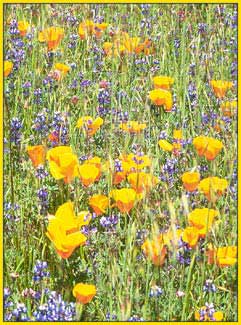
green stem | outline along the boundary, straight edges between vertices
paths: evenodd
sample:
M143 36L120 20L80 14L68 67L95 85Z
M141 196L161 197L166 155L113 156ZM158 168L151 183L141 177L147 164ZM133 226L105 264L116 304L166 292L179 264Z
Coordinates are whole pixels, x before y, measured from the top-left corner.
M81 319L82 314L83 310L83 304L81 303L77 303L76 306L76 321L80 321Z
M185 315L189 302L189 294L191 282L192 276L192 271L194 266L196 255L196 253L194 253L189 269L188 275L187 284L185 295L185 299L184 301L183 308L182 312L181 321L184 321Z

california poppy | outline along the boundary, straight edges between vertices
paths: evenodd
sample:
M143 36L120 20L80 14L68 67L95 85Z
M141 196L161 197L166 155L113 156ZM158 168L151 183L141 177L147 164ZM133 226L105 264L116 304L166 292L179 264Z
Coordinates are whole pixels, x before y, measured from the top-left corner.
M160 241L158 237L152 240L147 239L143 244L141 247L146 257L150 258L153 264L157 266L160 266L164 264L167 252L167 249L165 245Z
M56 63L54 66L53 77L54 79L59 80L63 77L69 72L70 68L70 67L64 64L60 63Z
M89 186L99 179L100 169L93 164L85 163L81 165L80 165L78 169L78 172L80 179L84 186Z
M73 178L78 176L79 175L78 170L78 166L79 164L77 156L75 155L70 147L66 146L57 146L57 147L50 149L47 153L47 159L49 162L50 171L52 176L56 179L64 179L65 183L70 183L73 179Z
M182 179L183 185L187 191L191 192L195 191L198 187L198 185L200 181L200 174L197 172L186 172L182 175Z
M53 26L48 28L43 30L44 31L39 32L38 40L41 42L46 42L48 47L49 52L50 51L56 49L60 43L64 35L64 31L62 28Z
M168 90L170 90L171 87L174 82L174 79L170 77L166 76L156 76L152 78L154 86L154 88L159 89L157 88Z
M203 208L201 209L197 208L188 214L188 221L191 226L196 228L198 231L199 237L205 237L206 233L210 230L215 220L215 219L218 215L218 211L217 211L213 209Z
M234 116L237 112L237 101L226 101L221 104L221 109L224 116L230 117Z
M13 67L13 63L9 61L4 61L4 77L8 77L8 76L12 71Z
M147 192L154 186L159 182L158 178L153 175L142 172L137 172L139 173L130 173L128 177L127 176L128 181L131 185L132 188L138 193Z
M216 248L210 247L209 248L206 254L208 258L208 263L211 264L216 264L221 267L225 267L232 266L237 263L237 246L227 246L225 247L220 247Z
M33 165L35 168L39 166L44 164L46 155L46 151L45 146L41 145L36 145L38 146L28 146L27 149L28 154L31 160Z
M203 192L209 201L216 201L217 197L221 196L227 188L228 184L227 180L216 177L209 177L200 181L199 185L198 187L199 191Z
M79 303L86 304L90 302L96 294L96 289L95 285L88 284L82 283L77 283L73 289L73 294L77 301L77 303Z
M115 200L116 204L116 205L121 212L126 213L124 212L128 213L133 207L137 198L137 194L135 190L133 189L125 188L121 188L123 189L116 189L111 191L109 195L111 197Z
M170 91L162 89L156 89L151 91L150 90L149 97L153 103L154 104L158 106L163 106L165 111L168 112L170 112L172 108L173 102L172 95Z
M89 204L92 208L96 214L98 216L104 214L109 204L109 200L107 196L98 194L96 194L89 198Z
M216 97L220 99L224 97L225 97L227 90L231 89L233 86L233 82L220 80L211 80L211 82L210 83L214 93L215 93Z
M174 148L174 146L166 140L162 139L158 141L158 143L161 149L165 151L172 152Z
M196 227L186 227L183 231L182 236L182 240L188 244L191 248L193 248L197 245L199 237L199 233Z
M93 119L91 116L85 116L81 118L77 121L77 128L83 128L86 132L89 137L93 136L97 131L103 123L103 119L99 117L94 120Z
M86 225L89 223L91 217L88 211L83 211L77 216L75 216L74 210L72 202L67 202L59 207L55 215L56 216L49 216L49 222L46 234L48 238L52 241L58 254L64 259L70 257L74 250L80 245L84 245L87 239L80 231L81 226Z
M28 22L24 21L18 21L18 29L20 33L20 36L25 36L29 28L30 24Z
M214 160L216 157L220 152L223 147L223 146L222 142L218 140L211 137L202 136L198 136L193 139L193 144L197 152L200 157L203 156L208 160Z
M120 124L120 128L124 131L133 134L137 134L144 130L146 128L146 124L144 123L140 123L136 121L127 121L129 122L124 122Z

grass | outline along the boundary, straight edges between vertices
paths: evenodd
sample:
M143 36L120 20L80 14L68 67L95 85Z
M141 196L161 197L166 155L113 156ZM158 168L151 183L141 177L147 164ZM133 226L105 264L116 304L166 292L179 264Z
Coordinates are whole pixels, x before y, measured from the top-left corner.
M92 301L84 306L80 316L82 321L106 321L106 314L116 315L116 319L124 321L135 315L147 321L194 321L194 312L206 303L214 303L215 309L223 312L225 321L237 321L237 274L235 266L224 268L208 264L204 252L210 243L217 247L237 245L237 237L236 171L237 149L237 121L235 116L224 122L219 133L214 127L222 117L220 105L209 84L210 79L231 80L235 82L237 78L232 69L237 62L237 29L234 25L235 5L193 4L152 4L145 15L141 6L132 4L119 5L55 4L50 5L38 4L7 4L4 8L4 52L5 58L15 44L9 31L11 19L28 21L32 29L33 38L29 41L23 37L25 56L20 65L4 81L5 100L4 115L4 136L6 140L4 159L4 202L20 205L10 213L15 217L9 220L10 212L5 209L4 224L4 287L11 290L10 299L15 306L6 308L5 319L20 302L26 304L28 319L34 319L33 311L48 298L41 291L45 288L59 292L66 302L76 302L71 292L76 283L83 282L95 284L98 293ZM119 213L118 209L109 207L105 215L119 214L118 224L111 230L100 225L100 216L92 220L89 227L88 244L75 250L71 257L65 260L60 258L45 233L48 225L47 213L54 215L60 205L70 200L74 203L76 211L89 210L88 198L95 193L107 194L114 188L129 187L127 180L117 187L113 185L111 174L104 171L99 181L85 189L77 177L70 185L54 179L51 174L40 180L36 178L34 169L26 151L27 145L45 144L49 147L48 134L53 131L56 111L62 116L61 129L68 128L68 143L79 158L91 155L101 157L102 164L108 160L112 162L122 153L131 153L137 146L152 159L151 172L157 176L167 176L167 181L162 181L128 213ZM201 252L201 243L190 251L190 265L181 265L176 256L176 249L170 250L162 267L153 265L151 261L142 254L141 244L153 234L165 231L171 226L178 225L182 228L188 227L187 214L194 208L213 207L219 211L219 220L205 238ZM110 108L123 114L127 112L130 120L147 123L146 131L137 135L121 133L119 128L120 120L117 114L109 113L104 116L104 124L91 139L86 138L82 130L76 129L77 120L84 115L97 116L99 85L100 80L107 80L110 84ZM141 35L142 39L151 38L155 48L154 55L126 55L122 57L108 58L102 53L103 43L111 39L109 34L112 29L127 31L131 37ZM201 177L216 176L227 179L229 186L226 192L213 205L200 193L188 196L182 185L181 176L184 172L198 166L202 168ZM64 28L64 37L52 58L53 63L76 64L62 80L54 82L52 91L42 83L52 68L51 60L48 56L46 44L38 42L38 32L52 25ZM148 95L153 86L152 79L156 75L167 75L175 79L171 92L174 98L174 111L169 113L151 104ZM222 140L224 148L214 161L210 162L198 156L191 142L193 138L203 134ZM83 41L78 36L74 48L68 47L72 34L78 34L78 24L87 19L96 19L101 16L109 25L99 40L92 36ZM158 144L160 132L166 131L168 141L173 142L173 129L182 128L184 141L190 139L190 143L182 147L179 157L161 150ZM50 277L39 282L33 281L33 269L37 260L47 261ZM22 123L20 143L16 144L11 140L11 121L15 116ZM43 134L33 128L37 116L44 108L48 109L45 124L47 131ZM37 191L43 187L48 191L48 209L41 215ZM40 301L21 295L27 287L42 293ZM217 288L216 292L204 293L203 287L207 279L211 279ZM176 168L170 178L170 172L163 173L163 166L174 159ZM155 284L164 291L160 297L150 297L150 290ZM42 89L42 104L36 104L34 92L38 88ZM227 100L237 100L236 86L227 93ZM80 85L79 73L83 73L83 79L91 82L86 88ZM25 97L23 83L31 81L29 95ZM76 17L78 23L72 26L66 19L68 15ZM209 123L204 123L203 113L210 116ZM191 84L195 85L194 101L190 89ZM78 103L74 106L72 96L78 96ZM79 86L70 88L75 78ZM179 291L184 293L183 297L177 296ZM11 320L21 320L11 315ZM46 162L45 169L49 172L49 166ZM206 24L202 32L200 24Z

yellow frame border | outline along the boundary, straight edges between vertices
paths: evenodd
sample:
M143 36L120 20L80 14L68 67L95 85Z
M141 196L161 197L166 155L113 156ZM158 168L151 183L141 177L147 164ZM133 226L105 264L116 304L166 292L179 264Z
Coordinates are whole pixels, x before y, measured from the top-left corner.
M241 75L240 62L241 44L241 34L240 30L241 18L241 10L239 4L240 0L235 1L229 0L224 1L216 0L203 1L199 0L195 0L191 1L187 0L174 0L176 1L167 0L163 1L159 0L134 0L130 1L124 0L115 1L105 0L86 1L82 0L71 0L71 3L87 4L96 3L108 4L109 3L116 3L120 4L129 3L136 4L134 3L173 4L186 3L229 4L237 4L238 8L238 76ZM3 97L1 95L1 100L0 119L1 123L0 128L0 177L1 181L0 190L0 217L1 221L0 244L1 249L0 260L0 274L3 275L3 220L2 215L3 217ZM3 96L3 7L6 4L37 3L47 4L50 3L67 3L70 1L58 0L40 0L42 1L34 0L20 0L16 1L8 0L0 0L0 26L1 38L0 49L1 61L0 92ZM132 323L141 324L156 324L163 323L167 325L172 324L192 324L203 323L201 322L28 322L35 324L71 324L94 324L99 323L104 325L117 324L128 324ZM24 324L24 322L3 322L3 281L0 280L0 324L10 325L15 323L20 324ZM222 324L226 324L235 325L241 323L241 282L238 277L238 322L222 322ZM241 125L241 114L239 111L241 110L239 98L241 98L241 89L238 82L238 130ZM241 153L240 136L238 132L238 181L241 169L240 164ZM240 238L241 236L241 222L238 222L238 257L241 256ZM241 187L240 182L238 183L238 217L239 219L240 211ZM241 275L241 264L238 262L238 275Z

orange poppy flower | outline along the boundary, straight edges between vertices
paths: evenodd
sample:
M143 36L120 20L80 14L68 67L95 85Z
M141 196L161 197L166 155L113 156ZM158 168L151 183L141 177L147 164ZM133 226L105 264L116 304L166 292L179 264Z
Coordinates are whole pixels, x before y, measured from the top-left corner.
M231 89L233 86L233 82L220 80L211 80L211 82L210 83L214 93L215 93L216 97L220 99L224 97L225 97L227 90Z
M230 117L234 116L237 112L237 101L228 101L221 104L221 109L224 116Z
M101 37L103 33L103 31L105 31L108 26L108 24L103 22L104 23L95 23L94 32L94 33L96 37L97 38L101 38Z
M126 212L127 213L133 208L134 204L137 199L137 194L135 190L127 188L124 188L120 189L116 189L111 191L109 195L109 196L113 198L116 203L116 205L121 212L124 213Z
M149 96L149 97L154 104L158 106L164 106L164 110L167 112L170 112L172 108L173 103L172 96L171 92L163 89L157 89L150 91Z
M41 145L36 145L38 146L28 146L27 149L28 154L31 160L33 165L35 168L39 166L44 164L46 155L46 151L45 146Z
M49 52L50 51L56 49L60 43L64 35L64 30L61 28L52 26L40 32L39 33L38 40L41 42L46 42L48 47Z
M193 144L197 152L200 157L203 156L208 160L214 160L219 153L223 147L223 146L222 142L218 140L211 137L201 136L199 136L193 139Z
M77 283L73 289L73 295L76 299L78 304L79 303L86 304L91 301L96 294L96 289L95 285L86 284L82 283Z
M207 233L211 228L215 220L215 219L218 215L218 211L211 209L205 208L199 209L198 208L189 213L188 217L188 221L191 226L194 227L198 230L199 237L203 238L205 237Z
M57 253L64 259L70 257L75 249L80 246L85 244L87 237L80 232L81 225L88 225L91 217L88 211L83 211L77 216L75 216L73 204L72 202L67 202L59 207L55 215L56 216L49 216L49 222L46 234L48 238L52 241L55 247Z
M132 173L127 177L128 181L131 185L131 186L138 194L144 192L149 192L149 190L159 182L158 178L150 174L148 174L143 172L139 172L137 173Z
M191 192L195 191L198 187L198 185L200 181L200 174L197 172L186 172L182 175L182 179L183 185L187 191Z
M232 266L237 263L237 246L227 246L225 247L220 247L216 248L210 247L207 252L208 262L210 264L216 264L221 267L225 267Z
M151 40L147 39L144 42L139 44L135 49L135 53L137 54L144 53L145 55L149 55L154 54L155 50L154 51L154 47Z
M140 42L140 38L138 37L128 37L130 36L126 33L124 36L124 38L122 44L125 49L125 50L128 54L132 54L136 51L135 50L139 44Z
M107 196L103 195L96 194L98 195L93 195L93 196L89 198L89 204L96 214L97 216L101 215L105 213L107 208L109 205L109 200Z
M152 78L152 79L154 86L155 89L159 89L158 88L166 90L170 90L171 87L174 82L174 79L170 77L164 76L156 76Z
M91 35L95 34L96 37L99 38L102 36L103 31L107 28L108 24L106 23L94 23L94 22L90 20L86 20L79 25L79 30L78 30L80 38L83 40L84 39L89 35Z
M51 174L54 178L58 180L63 178L65 183L70 183L73 179L73 178L78 176L78 165L79 165L77 156L73 154L72 150L70 147L66 146L59 146L49 150L47 153L47 160L49 161L49 165Z
M29 27L30 26L28 22L24 21L19 21L18 24L18 29L20 33L20 36L25 36Z
M85 116L81 118L80 118L77 123L77 128L83 128L86 132L89 137L93 136L97 131L103 123L103 119L99 117L94 120L93 119L91 116Z
M8 76L12 71L13 67L13 63L9 61L4 61L4 77L8 77Z
M216 201L217 197L222 195L226 189L228 185L228 184L227 180L216 177L209 177L200 181L200 182L198 187L199 191L203 192L209 201Z
M167 249L159 239L160 238L154 238L156 239L152 240L147 239L143 244L141 247L146 257L150 258L153 264L157 266L160 266L164 264L167 253Z

